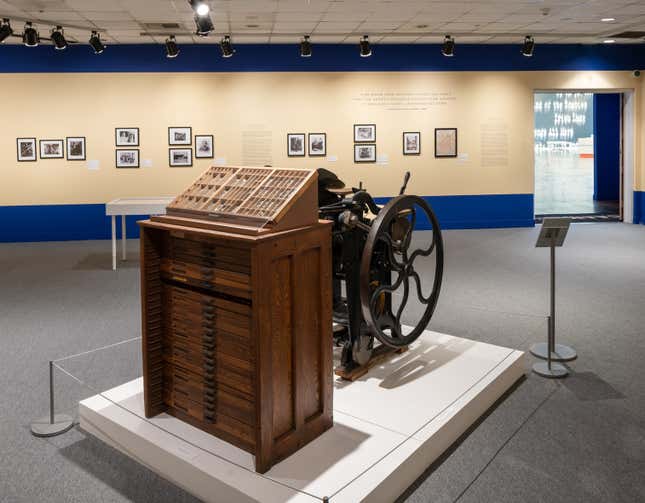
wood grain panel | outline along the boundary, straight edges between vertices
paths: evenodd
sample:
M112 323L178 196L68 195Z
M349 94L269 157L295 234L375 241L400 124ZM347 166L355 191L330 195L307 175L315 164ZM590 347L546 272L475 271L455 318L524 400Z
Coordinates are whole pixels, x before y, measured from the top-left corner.
M273 437L276 438L286 433L294 428L293 367L292 285L292 262L291 257L283 257L271 263L271 286L270 290L274 295L271 307L271 333L272 363L273 413Z

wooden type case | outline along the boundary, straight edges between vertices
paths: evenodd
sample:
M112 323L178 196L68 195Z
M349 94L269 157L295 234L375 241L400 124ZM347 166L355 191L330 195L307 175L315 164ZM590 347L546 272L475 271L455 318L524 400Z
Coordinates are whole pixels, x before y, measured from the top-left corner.
M141 222L143 350L145 412L147 417L166 412L255 455L257 471L263 473L332 426L331 241L330 222L319 222L282 231L249 234L248 229L238 234L230 231L232 223L226 222L226 231L182 225L172 215ZM301 196L311 198L305 192L315 189L315 175Z

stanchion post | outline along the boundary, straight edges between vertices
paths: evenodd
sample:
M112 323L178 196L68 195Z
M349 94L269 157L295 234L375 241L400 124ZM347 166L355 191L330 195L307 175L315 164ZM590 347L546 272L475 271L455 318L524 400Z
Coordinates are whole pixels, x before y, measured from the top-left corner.
M69 416L65 414L55 414L54 389L54 361L49 361L49 392L50 398L49 402L50 408L48 416L36 420L31 423L31 431L34 436L41 437L50 437L59 435L66 432L73 427L73 419Z

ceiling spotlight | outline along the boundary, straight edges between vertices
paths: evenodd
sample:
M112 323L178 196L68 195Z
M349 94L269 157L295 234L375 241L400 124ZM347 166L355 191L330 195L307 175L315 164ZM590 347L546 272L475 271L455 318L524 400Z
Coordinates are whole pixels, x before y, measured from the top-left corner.
M606 44L611 44L615 43L615 40L613 39L607 39L603 40L603 43Z
M214 26L210 16L206 15L207 16L200 16L196 14L194 18L196 26L196 34L203 37L209 36L207 35L214 30Z
M533 37L529 35L527 35L524 40L524 42L522 48L522 55L526 57L530 57L533 55L535 44Z
M100 35L97 31L92 31L89 41L90 46L94 49L95 53L96 54L100 54L104 51L105 47L101 40Z
M611 22L615 21L615 18L611 17L606 17L608 18L602 18L601 21L604 22Z
M13 31L10 24L10 20L8 18L4 18L1 25L0 26L0 43L4 43L5 40L13 34Z
M221 39L220 44L221 51L224 58L228 58L232 57L235 51L232 45L230 35L226 35Z
M369 37L366 35L364 35L361 40L359 44L360 50L360 56L363 57L368 57L372 55L372 52L369 41Z
M175 36L171 35L165 42L166 51L167 55L166 54L167 58L176 58L180 51L177 45Z
M300 46L300 53L301 57L311 57L312 53L312 48L309 35L305 35L302 40Z
M199 16L207 16L210 12L210 8L209 4L202 0L190 0L191 6L195 12Z
M64 35L64 31L62 26L56 26L51 33L51 38L54 44L56 50L63 50L68 47L68 43Z
M451 57L454 56L454 52L455 42L454 38L449 35L445 35L444 42L442 48L442 54L447 57Z
M40 39L39 34L33 26L31 22L26 22L24 29L23 36L23 44L28 47L35 47L39 45Z

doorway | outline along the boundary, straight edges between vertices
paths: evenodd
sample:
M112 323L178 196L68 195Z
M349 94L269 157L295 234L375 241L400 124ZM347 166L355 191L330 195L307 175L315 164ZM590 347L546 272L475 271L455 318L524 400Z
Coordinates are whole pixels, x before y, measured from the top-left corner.
M621 94L552 91L534 93L535 183L535 213L538 220L545 216L571 216L577 220L590 221L621 221L620 189L621 185L622 147L621 120L623 98Z

